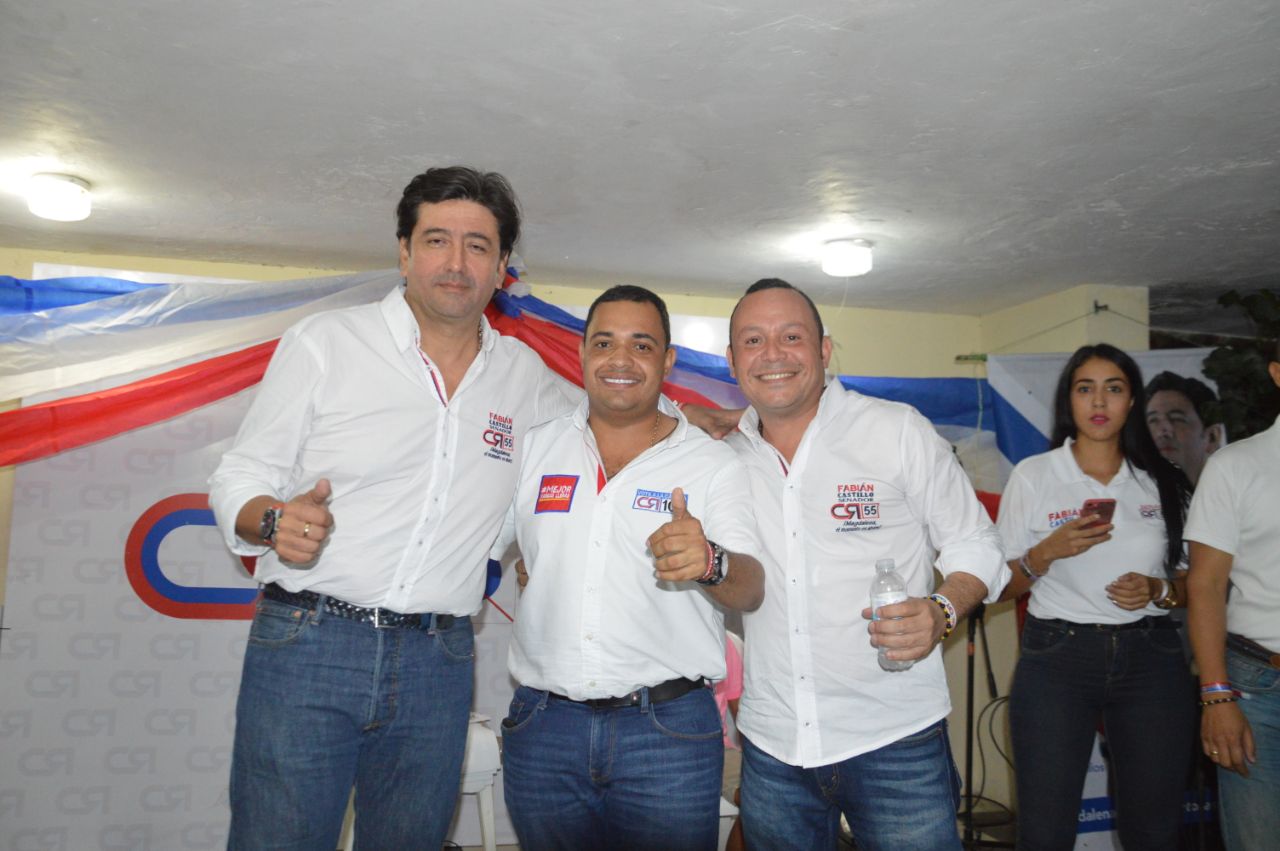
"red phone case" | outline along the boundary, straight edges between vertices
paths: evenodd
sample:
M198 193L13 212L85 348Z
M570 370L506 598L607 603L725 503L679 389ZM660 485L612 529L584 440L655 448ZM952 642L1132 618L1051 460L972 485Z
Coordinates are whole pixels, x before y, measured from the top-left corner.
M1081 516L1087 516L1094 513L1098 516L1097 520L1082 527L1083 528L1090 528L1110 523L1113 517L1116 506L1116 499L1086 499L1081 510Z

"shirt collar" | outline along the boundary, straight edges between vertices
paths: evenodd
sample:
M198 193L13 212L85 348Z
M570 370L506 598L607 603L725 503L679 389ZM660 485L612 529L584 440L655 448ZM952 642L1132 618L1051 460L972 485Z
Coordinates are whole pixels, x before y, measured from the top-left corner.
M822 427L840 415L846 404L862 396L857 392L844 387L837 377L829 376L824 385L824 390L820 398L818 410L814 420ZM753 406L749 406L744 412L740 420L739 429L749 442L758 448L762 448L766 442L761 433L759 414Z
M379 307L385 322L399 351L405 352L420 349L420 333L417 321L405 298L406 286L402 283L381 300ZM491 351L499 334L491 326L483 314L480 319L481 337L481 351L486 352Z
M674 431L664 440L673 444L681 443L687 436L689 424L682 412L662 393L658 402L659 409L662 413L672 417L678 421ZM584 397L575 409L572 415L572 423L579 430L585 432L589 413L589 399Z
M1071 447L1076 443L1075 438L1067 437L1059 449L1055 452L1054 461L1059 477L1065 482L1098 482L1083 471L1075 458ZM1126 459L1107 486L1113 486L1128 480L1132 477L1129 464Z

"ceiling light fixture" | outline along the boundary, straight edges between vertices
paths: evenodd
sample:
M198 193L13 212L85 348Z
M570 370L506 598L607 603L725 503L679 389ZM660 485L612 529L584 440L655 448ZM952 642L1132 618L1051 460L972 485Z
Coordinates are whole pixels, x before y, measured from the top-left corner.
M821 266L824 273L834 277L853 277L867 274L872 268L872 243L863 239L846 239L830 240L824 243L821 255Z
M26 197L30 212L39 217L56 221L69 222L85 220L90 214L93 206L88 183L80 178L64 174L42 173L31 176L28 183Z

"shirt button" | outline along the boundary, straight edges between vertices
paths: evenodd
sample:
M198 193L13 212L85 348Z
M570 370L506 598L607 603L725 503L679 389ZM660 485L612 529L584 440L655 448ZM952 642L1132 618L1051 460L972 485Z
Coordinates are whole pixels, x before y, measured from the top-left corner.
M589 641L593 640L593 634L588 633L587 635L586 633L585 639Z
M593 687L597 686L596 685L596 681L593 680L588 682L588 686Z

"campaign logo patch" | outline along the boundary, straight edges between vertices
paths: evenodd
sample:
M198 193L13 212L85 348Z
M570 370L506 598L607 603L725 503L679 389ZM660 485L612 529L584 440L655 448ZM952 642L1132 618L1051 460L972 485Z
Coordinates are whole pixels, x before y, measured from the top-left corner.
M484 456L503 461L507 463L512 463L514 450L513 421L511 417L490 411L488 418L488 426L483 433L483 441L486 446Z
M1140 516L1145 519L1150 519L1158 517L1162 517L1162 506L1159 504L1141 504L1139 507Z
M541 479L538 496L535 506L534 513L558 512L567 514L570 510L579 477L575 475L544 475Z
M830 516L839 522L835 531L840 532L868 531L881 528L881 504L877 497L874 482L857 482L836 485L835 501L830 508Z
M637 489L632 505L632 509L662 513L671 513L671 493L651 490ZM686 508L688 504L688 498L686 493Z
M1062 510L1049 512L1048 517L1048 524L1050 529L1055 529L1079 517L1079 508L1070 508Z

